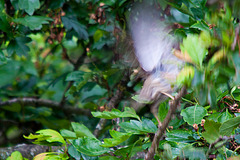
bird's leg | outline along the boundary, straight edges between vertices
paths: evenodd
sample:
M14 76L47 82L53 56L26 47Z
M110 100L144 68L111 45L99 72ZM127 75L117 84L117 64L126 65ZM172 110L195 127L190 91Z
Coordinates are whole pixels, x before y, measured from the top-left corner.
M162 124L158 117L158 107L160 103L159 99L158 101L157 101L151 105L151 110L150 108L151 112L157 120L158 122L158 127L161 127L162 125Z

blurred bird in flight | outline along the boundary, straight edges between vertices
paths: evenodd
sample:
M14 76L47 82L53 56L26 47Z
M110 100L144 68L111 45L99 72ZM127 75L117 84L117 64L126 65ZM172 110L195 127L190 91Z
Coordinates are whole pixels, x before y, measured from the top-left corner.
M164 20L161 20L161 13L154 7L150 1L143 1L135 4L131 11L128 23L130 31L133 41L135 52L136 57L142 69L148 73L148 76L145 81L139 95L138 100L140 102L156 102L151 106L151 111L157 119L159 121L157 117L159 103L167 99L167 97L174 98L171 94L174 90L173 85L180 70L180 66L184 63L178 59L173 53L173 49L177 42L173 36L169 34L171 30L169 26Z

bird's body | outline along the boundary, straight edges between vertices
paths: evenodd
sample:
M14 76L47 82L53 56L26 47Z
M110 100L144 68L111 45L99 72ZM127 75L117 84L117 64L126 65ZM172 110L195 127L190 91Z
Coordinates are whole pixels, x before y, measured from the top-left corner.
M173 98L171 95L175 87L172 87L180 70L179 66L183 63L175 57L172 52L174 46L176 42L173 36L169 34L170 30L166 22L161 20L160 16L160 12L148 1L143 1L142 3L136 4L131 13L129 20L129 25L130 31L133 41L135 50L135 54L139 63L143 70L147 72L149 76L146 79L140 92L139 97L142 101L151 101L155 102L151 110L156 116L157 108L156 102L160 103L168 97Z

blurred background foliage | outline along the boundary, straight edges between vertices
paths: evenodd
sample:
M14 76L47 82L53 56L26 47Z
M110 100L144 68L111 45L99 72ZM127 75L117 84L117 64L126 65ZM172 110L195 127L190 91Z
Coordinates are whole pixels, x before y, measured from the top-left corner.
M125 107L132 107L133 103L131 97L141 89L142 81L136 73L136 69L124 61L125 55L132 51L132 42L128 38L127 19L135 0L60 0L56 1L32 0L0 0L0 39L1 44L0 59L0 146L5 147L23 143L30 143L23 136L37 131L44 142L40 140L37 144L56 142L66 145L66 142L73 144L68 148L68 154L48 154L49 157L84 159L95 159L92 156L108 159L119 157L123 159L129 159L138 152L142 152L150 147L151 135L157 131L157 121L151 114L148 107L143 108L136 114L133 110ZM187 62L177 79L178 86L188 85L188 93L182 100L181 106L171 122L164 139L160 142L159 153L155 154L155 159L168 159L188 157L190 159L205 159L209 158L226 159L231 156L238 156L238 150L240 142L238 117L240 112L239 104L240 98L240 49L239 30L240 4L238 0L217 1L213 0L154 0L154 4L163 18L172 24L173 33L180 41L181 56ZM95 131L100 118L111 119L120 117L122 121L119 125L117 121L108 121L97 135ZM160 105L159 110L159 119L164 120L169 106L167 102ZM52 141L48 139L50 134L65 138ZM60 136L51 130L38 131L42 129L51 129L62 132ZM114 142L110 142L105 140L111 136ZM29 135L28 139L40 138ZM216 146L216 141L225 144ZM104 139L105 147L99 142ZM113 108L120 109L108 112ZM114 131L119 129L120 125L121 132ZM129 121L133 118L139 119ZM90 111L94 111L92 116ZM115 146L125 146L119 148Z

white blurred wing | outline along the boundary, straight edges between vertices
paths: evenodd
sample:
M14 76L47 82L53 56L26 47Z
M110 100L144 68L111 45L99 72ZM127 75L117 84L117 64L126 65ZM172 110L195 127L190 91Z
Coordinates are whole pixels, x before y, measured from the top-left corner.
M160 21L160 17L157 11L155 10L151 7L143 5L138 5L132 10L129 22L130 30L134 43L135 50L136 54L136 56L141 66L144 70L148 72L152 72L156 67L161 67L159 66L163 58L163 56L166 57L166 53L167 54L171 53L171 50L173 46L173 39L168 35L168 31L166 25L162 22Z

